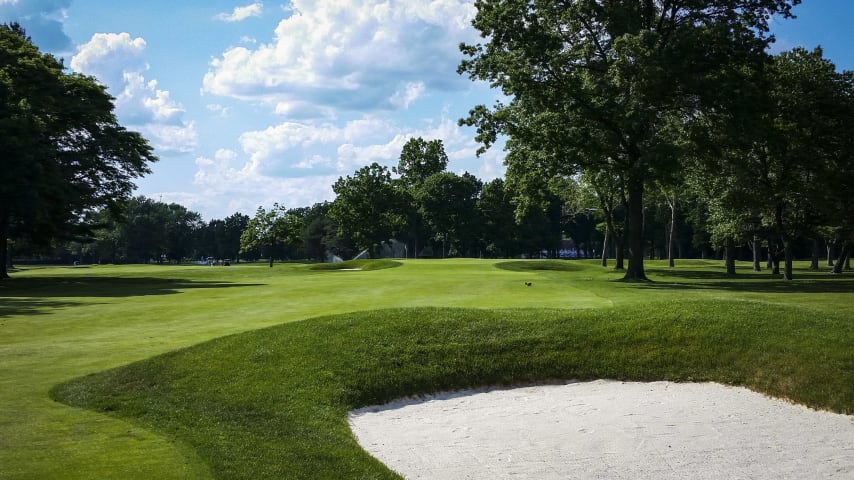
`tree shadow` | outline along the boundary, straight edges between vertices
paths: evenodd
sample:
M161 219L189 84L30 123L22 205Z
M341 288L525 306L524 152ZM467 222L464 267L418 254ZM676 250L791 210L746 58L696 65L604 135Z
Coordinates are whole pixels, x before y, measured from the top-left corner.
M41 315L50 313L50 309L67 307L77 305L77 302L48 301L36 299L32 299L10 298L0 297L0 318L2 318L19 315L23 316L28 315Z
M658 279L654 281L634 285L635 287L658 290L714 290L759 293L805 293L809 294L830 293L854 293L854 277L849 277L815 273L796 275L793 280L787 281L778 276L767 273L741 273L734 275L728 275L724 272L658 270L650 272L665 277L678 278L677 282L666 279Z
M198 289L212 289L261 286L257 283L236 283L143 277L125 278L117 277L29 277L10 279L0 283L0 317L21 314L38 314L41 309L74 305L74 302L55 301L50 298L72 298L79 297L114 298L177 294L185 290Z
M683 279L698 280L726 280L730 279L753 280L773 280L779 278L768 272L740 272L735 275L728 275L723 268L716 270L699 270L681 269L677 268L659 269L661 268L647 269L648 274L665 277L674 277Z

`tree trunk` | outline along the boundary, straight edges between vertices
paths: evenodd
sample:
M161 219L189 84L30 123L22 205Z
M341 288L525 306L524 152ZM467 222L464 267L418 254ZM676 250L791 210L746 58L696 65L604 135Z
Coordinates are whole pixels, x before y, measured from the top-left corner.
M833 251L834 243L825 240L827 255L826 266L833 267L834 265L833 256Z
M675 194L672 201L668 201L671 211L671 215L669 231L668 250L668 265L671 269L675 267L674 253L675 245L675 231L676 209L676 205Z
M793 253L790 241L787 238L783 240L784 250L784 269L783 280L793 280Z
M605 236L603 242L603 247L601 257L601 267L607 267L607 261L609 246L609 239L610 241L609 232L610 229L606 226Z
M820 251L822 250L819 238L813 238L813 245L811 257L811 263L809 268L811 271L815 271L819 270L819 258L822 252Z
M768 254L768 264L771 271L772 275L779 275L780 271L779 267L780 265L778 249L771 245L769 241Z
M832 271L833 274L841 274L846 263L849 257L849 251L850 247L848 241L843 242L839 250L839 255L835 266Z
M734 241L730 236L725 240L724 253L724 258L726 273L729 275L736 275L735 262L735 245Z
M644 267L644 254L643 221L644 217L643 204L644 185L643 180L640 175L631 175L627 181L628 195L629 238L630 256L629 264L623 280L639 281L647 280Z
M761 250L760 241L757 236L754 236L752 242L751 240L751 245L753 257L753 272L761 272Z
M783 279L788 280L792 280L792 252L790 239L789 239L784 227L783 216L783 208L781 205L777 205L775 213L775 221L777 232L783 247L784 265L784 270ZM779 275L779 267L776 267L777 273ZM779 265L779 258L777 263Z
M9 216L8 212L2 211L0 214L0 280L9 278L7 267L11 264L11 258L8 251Z

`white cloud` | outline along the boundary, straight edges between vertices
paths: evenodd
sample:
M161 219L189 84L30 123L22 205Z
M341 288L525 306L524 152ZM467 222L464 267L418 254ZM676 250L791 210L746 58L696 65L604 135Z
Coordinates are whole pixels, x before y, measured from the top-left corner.
M182 193L186 207L205 211L207 216L221 218L237 211L251 215L258 206L268 206L276 202L291 207L300 207L335 198L331 186L340 176L351 175L360 167L375 162L391 167L396 166L403 146L412 136L427 139L442 139L450 160L448 170L460 173L467 171L486 181L504 175L503 156L499 145L478 159L474 156L478 145L451 119L443 118L434 124L427 124L422 128L405 127L373 116L346 121L340 125L325 122L315 123L284 122L262 130L246 132L239 138L243 152L227 149L217 150L214 155L197 157L193 184L196 193Z
M214 158L200 157L196 159L197 170L193 183L200 190L196 193L185 195L185 205L206 211L218 219L237 211L250 215L260 206L271 206L274 202L290 207L302 207L334 198L331 186L338 177L334 175L322 175L293 178L278 178L260 174L247 163L241 166L236 164L238 154L232 150L220 149L215 153Z
M337 2L310 0L292 0L293 14L279 23L272 41L252 48L233 47L212 61L203 81L203 92L266 103L280 112L292 110L294 106L308 102L322 112L324 107L349 111L365 111L376 109L406 108L429 89L453 89L466 87L471 83L455 74L460 57L457 45L462 41L473 41L478 37L469 23L474 14L474 5L466 0L405 1L364 0L349 2Z
M426 88L423 82L408 82L403 90L398 90L390 99L391 104L399 107L406 108L417 99L422 96Z
M300 169L307 169L311 170L320 167L328 167L332 165L332 161L327 157L320 155L315 155L304 159L295 164L294 167Z
M329 123L302 123L289 121L258 131L249 131L240 136L240 142L245 152L249 155L251 168L260 172L270 171L271 165L278 165L280 158L291 158L290 165L308 168L320 165L327 166L334 165L330 160L321 162L308 160L305 153L312 149L325 148L331 151L339 150L335 164L338 172L345 172L350 166L360 164L366 156L352 153L361 147L353 147L344 154L340 153L342 146L369 142L379 139L398 129L385 120L367 117L346 122L342 127ZM309 154L308 158L314 158L314 154Z
M159 89L157 80L147 80L144 75L149 67L145 60L146 41L141 37L133 38L127 33L95 33L88 42L78 47L78 53L72 57L70 65L73 70L96 77L109 88L115 97L116 112L119 119L131 129L140 131L158 150L177 152L190 152L197 146L198 136L194 123L183 120L184 108L180 103L172 99L169 90Z
M116 97L116 108L125 119L132 123L145 123L154 122L173 123L180 120L180 116L185 111L180 104L172 100L168 91L158 89L156 80L146 81L143 75L138 72L125 72L123 76L124 88Z
M263 9L263 4L260 2L256 2L248 5L235 7L231 13L221 13L216 16L216 19L225 22L239 22L251 17L256 17L261 16Z
M219 104L209 104L205 107L211 112L212 112L218 116L224 118L228 118L230 115L230 108Z
M144 137L150 141L155 150L180 153L191 153L198 147L198 133L194 122L183 122L179 125L169 125L165 124L151 123L136 125L130 125L130 129L138 130Z
M0 0L0 18L4 23L11 22L19 22L37 46L44 51L60 54L68 53L72 46L71 40L64 31L63 23L67 16L67 10L71 4L71 0L28 0L24 1L16 0Z
M93 35L90 41L78 47L77 53L72 57L70 65L73 70L97 77L101 82L115 90L124 84L124 76L126 72L141 72L147 70L148 66L144 59L145 41L142 37L132 38L127 32L121 33L97 33Z
M399 155L405 143L412 137L421 137L428 140L442 139L451 164L463 165L474 174L475 166L493 179L500 168L500 146L491 150L482 159L483 163L480 167L475 164L478 145L452 119L444 118L435 125L428 124L422 128L402 126L385 119L367 116L360 119L347 121L340 125L324 122L302 122L288 121L260 130L244 132L239 139L243 151L248 157L244 168L263 175L299 174L295 169L310 170L346 175L363 166L375 162L391 167L397 165Z

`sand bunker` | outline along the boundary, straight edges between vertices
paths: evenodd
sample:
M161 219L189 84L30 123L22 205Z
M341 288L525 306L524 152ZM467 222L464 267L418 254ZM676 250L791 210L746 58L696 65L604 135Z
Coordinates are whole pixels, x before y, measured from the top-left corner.
M637 383L598 381L581 383L452 393L352 411L349 423L363 448L407 479L486 479L507 478L548 479L705 479L854 478L854 417L823 412L769 398L746 389L713 384Z

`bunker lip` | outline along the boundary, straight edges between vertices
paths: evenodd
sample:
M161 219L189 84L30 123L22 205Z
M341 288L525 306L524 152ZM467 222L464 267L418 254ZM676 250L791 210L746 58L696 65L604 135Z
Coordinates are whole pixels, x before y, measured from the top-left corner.
M740 388L711 383L627 382L601 380L597 381L443 393L419 399L405 399L380 406L366 407L349 413L351 428L364 449L407 479L435 479L450 478L489 479L513 477L547 479L582 478L668 479L687 478L707 479L728 478L774 479L779 478L851 478L854 474L854 416L821 412Z

